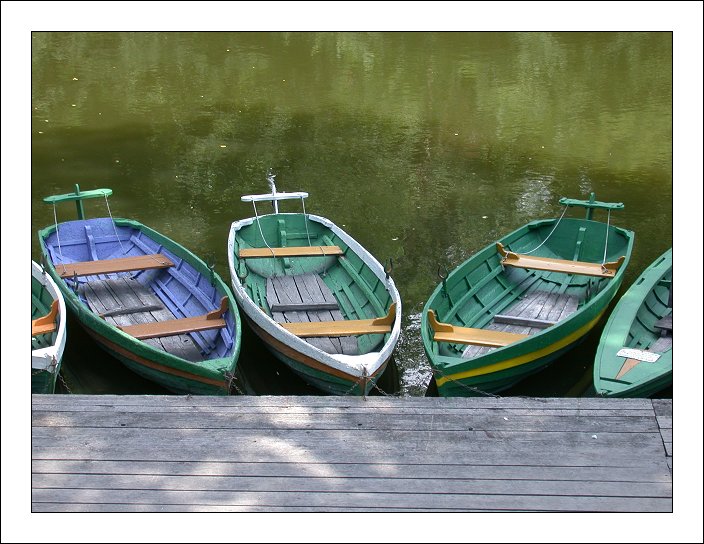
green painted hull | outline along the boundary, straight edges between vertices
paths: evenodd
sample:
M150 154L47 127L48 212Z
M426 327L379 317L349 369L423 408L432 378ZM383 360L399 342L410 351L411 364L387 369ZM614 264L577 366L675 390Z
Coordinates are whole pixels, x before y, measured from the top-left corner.
M368 394L387 366L400 333L401 302L392 278L386 275L382 266L352 238L328 220L314 215L279 213L233 222L228 243L228 253L233 290L241 311L247 318L253 330L262 340L271 353L308 383L327 394L340 395L357 395ZM391 332L386 334L364 334L353 337L359 355L344 355L327 352L284 330L275 320L267 299L267 277L318 275L333 295L345 320L371 319L386 315L392 303L396 303L396 313ZM339 246L345 253L341 256L272 257L251 259L243 259L238 256L241 249L268 247L306 246Z
M66 308L59 287L51 280L51 276L43 274L41 268L36 263L32 262L31 296L32 302L32 321L48 314L54 299L58 300L59 304L58 314L54 320L55 330L49 333L38 335L32 337L32 361L31 392L46 394L54 393L56 381L60 371L63 353L66 340Z
M69 280L62 280L53 265L49 264L48 271L63 293L68 310L74 314L87 333L107 352L119 360L132 371L178 394L227 395L232 392L231 387L240 351L241 335L241 323L236 304L229 288L216 273L190 251L167 237L136 221L124 219L114 219L115 225L133 228L143 233L163 247L163 251L168 251L193 267L220 294L228 298L229 306L225 316L227 332L232 344L224 356L196 361L190 361L157 348L124 332L92 312L69 285ZM52 226L41 230L39 234L40 244L47 261L51 262L45 241L56 229Z
M494 243L481 250L450 273L443 283L438 285L424 307L421 322L421 332L424 348L432 369L441 396L476 396L500 392L545 367L577 345L598 322L618 290L631 254L634 236L631 231L609 226L606 261L614 261L623 255L625 259L613 277L606 278L501 266L501 258ZM463 356L466 345L435 341L427 312L434 309L438 321L456 326L501 331L493 322L495 314L506 313L524 299L544 292L553 297L568 296L579 302L575 312L553 325L538 331L527 326L520 334L531 334L524 339L468 357ZM498 240L511 251L539 257L595 263L603 263L607 224L589 219L563 219L533 221Z
M294 352L286 347L278 345L275 339L252 321L248 319L248 324L262 341L269 352L275 357L282 362L307 383L327 394L344 396L349 395L355 396L368 395L372 390L386 368L386 363L374 376L362 382L355 378L345 379L344 377L332 375L329 371L316 369L308 358L299 353Z
M51 394L55 392L55 385L58 375L58 371L51 372L43 370L32 370L31 390L32 394Z
M629 288L617 303L604 328L596 354L594 368L594 387L597 395L609 397L647 397L672 384L672 347L661 353L655 362L642 361L623 373L621 372L628 357L617 354L623 348L648 351L661 337L660 330L655 327L655 322L671 313L671 309L668 305L672 283L672 249L670 248L650 265Z

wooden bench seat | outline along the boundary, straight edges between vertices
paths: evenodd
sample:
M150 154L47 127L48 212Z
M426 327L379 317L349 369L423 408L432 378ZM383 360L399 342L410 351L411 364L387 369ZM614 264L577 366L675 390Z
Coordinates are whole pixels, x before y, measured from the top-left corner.
M58 300L53 300L50 309L49 313L32 321L32 336L35 336L52 332L57 329L55 321L58 311L59 305Z
M367 334L383 334L391 332L395 318L396 304L392 303L386 316L372 319L354 320L310 322L280 323L279 324L294 335L301 337L324 337L349 336Z
M175 265L167 256L160 254L148 254L121 258L79 262L71 263L61 263L54 265L61 278L68 278L76 276L83 276L132 271L136 270L168 268Z
M227 297L223 297L219 308L201 316L169 320L157 322L138 324L117 326L123 331L138 339L146 339L167 336L171 336L217 328L222 328L226 326L225 320L221 316L228 310L228 301Z
M528 337L529 335L474 328L456 326L444 323L438 322L434 310L430 309L428 313L428 320L434 332L434 341L482 346L487 347L501 347L518 341Z
M625 256L621 256L617 261L605 263L593 263L581 261L574 261L544 257L536 257L528 255L514 253L505 249L503 245L499 242L497 245L497 249L502 258L502 265L553 272L558 272L608 278L614 277L618 269L625 260Z
M333 245L328 246L299 246L263 248L246 248L239 251L239 258L261 258L284 257L322 256L330 256L343 255L343 251L339 246Z

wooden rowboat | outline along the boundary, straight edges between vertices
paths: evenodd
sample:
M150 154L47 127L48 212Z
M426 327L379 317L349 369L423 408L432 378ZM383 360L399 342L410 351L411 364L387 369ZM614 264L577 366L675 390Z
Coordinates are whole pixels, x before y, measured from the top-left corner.
M447 275L437 287L425 305L421 320L421 332L424 348L430 363L438 393L444 396L472 396L502 391L529 375L542 369L582 340L601 318L618 289L631 254L634 236L632 232L610 224L610 211L623 208L623 204L598 202L592 193L590 200L560 199L565 208L561 218L533 221L484 248ZM571 207L587 207L586 219L567 218L564 213ZM591 220L594 209L606 209L609 215L606 223Z
M353 238L326 218L304 213L278 213L278 201L294 199L302 201L308 196L305 192L277 193L270 177L272 193L242 196L242 200L254 204L255 217L233 222L229 233L228 256L234 296L250 326L274 355L310 384L329 394L367 395L387 366L400 334L401 301L393 280L378 261ZM256 202L269 201L274 204L274 214L257 215Z
M46 197L44 201L51 204L72 201L76 203L79 220L57 223L39 231L40 244L49 272L63 293L68 308L100 346L130 369L176 393L209 394L230 394L240 349L241 325L238 311L228 287L215 272L194 254L174 241L137 221L107 217L84 219L82 200L93 198L106 198L113 192L108 188L82 192L76 184L75 193Z
M597 395L609 397L647 397L670 385L672 381L672 346L673 342L672 315L672 247L647 267L617 303L604 328L596 354L593 372L594 387Z
M32 374L31 387L32 393L54 393L55 383L60 371L63 353L66 341L66 308L63 296L59 288L48 273L37 262L32 261L32 278L31 287L32 309Z

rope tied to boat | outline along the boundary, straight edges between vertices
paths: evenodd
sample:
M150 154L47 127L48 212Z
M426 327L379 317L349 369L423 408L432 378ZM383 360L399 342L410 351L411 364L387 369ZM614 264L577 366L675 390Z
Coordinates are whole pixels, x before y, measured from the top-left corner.
M104 193L104 196L109 217L110 217L114 232L123 254L125 254L125 251L120 239L120 238L117 232L115 223L113 218L111 212L108 201L108 195Z
M304 226L305 226L308 243L309 247L310 246L312 245L308 228L308 224L307 215L305 208L304 198L302 195L300 198L302 204L302 208L304 217Z
M275 258L275 253L273 249L269 245L266 240L263 233L259 219L258 213L256 207L256 201L252 200L255 216L259 231L262 238L262 240L266 246L271 252L273 257Z
M565 207L560 217L546 238L536 247L529 251L522 251L521 254L529 254L535 251L544 245L554 232L559 224L563 218L569 206L565 206ZM504 256L501 261L503 267L503 262L506 260L507 256Z
M58 223L57 219L56 206L56 202L53 202L53 211L55 223L55 227L57 238L57 242L59 250L59 254L61 259L64 273L66 272L66 269L62 252L60 238Z
M601 266L603 272L607 272L607 269L605 265L606 263L608 243L608 239L610 222L610 215L611 209L608 209L607 217L606 234L605 243L605 247L603 259Z

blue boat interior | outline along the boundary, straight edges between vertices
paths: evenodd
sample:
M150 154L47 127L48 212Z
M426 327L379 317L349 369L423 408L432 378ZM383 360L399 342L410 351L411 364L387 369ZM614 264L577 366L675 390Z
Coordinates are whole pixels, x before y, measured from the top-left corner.
M58 272L62 264L158 254L166 255L175 264L167 268L137 270L133 271L69 277L63 280L78 296L81 303L95 312L86 295L88 286L114 285L115 280L128 281L151 297L155 296L159 303L176 319L201 316L220 307L220 299L227 295L216 288L208 274L202 274L185 259L171 251L144 232L131 225L121 225L109 218L95 218L65 222L58 225L58 235L55 230L44 239L46 251ZM194 352L186 358L192 360L207 360L225 357L231 354L234 346L233 334L236 329L232 311L228 311L223 315L227 327L188 333L187 335L197 347L198 355ZM141 314L147 314L152 321L164 320L164 312L158 313L142 307ZM153 346L169 351L168 342L157 339L143 340Z

